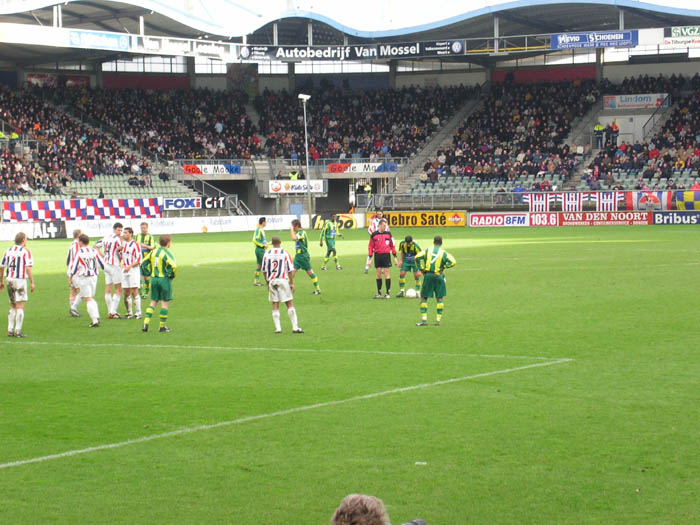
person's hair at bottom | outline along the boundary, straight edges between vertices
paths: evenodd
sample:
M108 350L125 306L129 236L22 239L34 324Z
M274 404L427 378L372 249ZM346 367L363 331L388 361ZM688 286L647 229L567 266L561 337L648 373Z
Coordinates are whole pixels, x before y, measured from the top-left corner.
M159 239L159 243L161 247L166 247L171 240L171 235L167 234L162 234Z
M330 525L390 525L389 517L382 501L374 496L370 496L357 494L351 494L346 496L336 510L330 522Z

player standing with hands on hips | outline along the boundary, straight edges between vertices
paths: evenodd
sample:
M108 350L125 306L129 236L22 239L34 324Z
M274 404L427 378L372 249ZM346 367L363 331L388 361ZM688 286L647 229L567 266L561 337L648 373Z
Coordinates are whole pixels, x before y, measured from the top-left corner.
M282 332L280 320L279 303L284 302L287 307L288 316L292 324L293 333L305 333L298 325L297 316L293 303L293 294L294 288L293 279L295 272L291 257L281 246L281 239L274 235L271 240L273 248L264 255L262 263L262 271L266 281L269 293L269 300L272 304L272 315L276 334Z
M383 218L379 223L378 230L371 234L368 249L368 255L370 259L374 254L376 273L377 293L374 297L376 300L382 298L382 281L381 277L383 272L385 281L386 293L383 298L389 299L391 282L389 269L391 266L391 256L393 253L394 259L394 263L398 266L397 254L391 234L387 230L387 222Z
M443 273L445 269L451 268L456 265L456 261L454 257L442 249L442 243L443 241L441 236L435 236L433 247L422 250L416 257L416 261L424 276L423 283L420 294L421 298L420 308L421 316L421 321L415 324L418 326L427 326L427 300L434 295L437 301L436 326L440 325L444 308L443 300L446 295L446 285Z
M31 253L26 247L26 233L20 232L15 235L15 245L6 250L0 262L0 291L6 284L9 297L10 307L8 318L8 337L15 337L22 338L27 336L22 332L25 304L28 299L27 286L27 279L29 279L31 293L36 289L32 273L33 261ZM5 276L7 282L2 281Z

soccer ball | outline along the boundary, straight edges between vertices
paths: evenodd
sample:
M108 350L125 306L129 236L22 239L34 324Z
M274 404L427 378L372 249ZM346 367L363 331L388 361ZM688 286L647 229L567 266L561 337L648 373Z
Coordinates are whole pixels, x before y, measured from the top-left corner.
M416 290L412 288L408 288L405 294L405 296L408 298L416 298L417 296Z

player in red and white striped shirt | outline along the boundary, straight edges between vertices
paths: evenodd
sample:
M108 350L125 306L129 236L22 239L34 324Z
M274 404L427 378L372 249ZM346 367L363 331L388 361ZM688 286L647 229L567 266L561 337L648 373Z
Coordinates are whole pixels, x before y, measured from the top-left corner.
M94 299L97 285L97 279L100 268L104 269L105 265L104 260L101 254L98 250L89 247L89 237L85 234L81 234L78 238L79 245L80 247L74 258L68 271L69 278L76 284L79 289L80 296L85 299L88 313L91 319L91 323L88 327L98 327L100 323L99 311L97 303Z
M81 317L81 316L77 309L82 301L78 288L72 281L71 275L68 275L69 293L69 311L72 317ZM81 230L77 229L73 231L73 240L69 248L66 263L67 268L70 269L73 261L80 247L78 240L79 235L81 234Z
M140 267L142 260L142 253L140 244L134 240L134 233L132 228L126 227L124 230L124 235L122 253L122 267L123 271L122 282L122 286L124 293L124 299L127 312L126 319L134 318L141 319L141 298L138 292L140 285Z
M116 222L113 227L113 232L101 240L96 243L95 248L104 250L105 274L105 301L108 311L108 316L110 319L121 318L117 311L121 297L121 284L122 278L121 255L123 244L121 237L123 228L122 223ZM114 287L114 295L111 294Z
M4 289L5 283L2 278L6 277L6 281L10 304L10 308L8 316L8 337L27 337L21 330L24 318L24 305L28 299L27 288L27 279L29 279L31 292L35 291L35 285L32 272L33 262L31 253L26 247L26 234L20 232L15 237L15 246L6 250L0 262L0 268L5 270L0 272L0 290Z
M304 333L298 325L296 311L293 304L293 294L294 289L293 280L295 271L291 257L288 252L281 248L281 239L277 236L272 236L271 243L273 248L266 252L263 258L261 268L265 278L269 292L269 300L272 304L272 315L276 333L281 333L279 303L284 302L288 309L288 315L292 324L293 333Z

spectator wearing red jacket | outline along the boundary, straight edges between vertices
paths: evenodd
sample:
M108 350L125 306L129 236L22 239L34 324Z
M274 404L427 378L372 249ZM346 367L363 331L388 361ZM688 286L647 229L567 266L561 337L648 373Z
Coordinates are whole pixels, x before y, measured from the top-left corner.
M368 257L374 256L376 275L377 293L374 297L376 300L382 298L382 271L384 275L386 292L384 298L389 300L391 282L389 269L391 266L391 256L393 253L394 259L394 264L399 265L396 256L397 252L391 235L387 230L387 223L386 219L381 219L378 226L378 230L372 233L370 237L368 249Z

